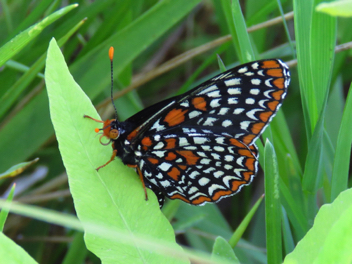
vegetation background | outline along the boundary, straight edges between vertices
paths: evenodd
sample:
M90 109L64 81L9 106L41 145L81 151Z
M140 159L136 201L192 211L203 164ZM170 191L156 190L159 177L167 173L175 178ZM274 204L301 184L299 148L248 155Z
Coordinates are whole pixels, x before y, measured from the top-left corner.
M21 203L35 206L13 205L12 209L16 214L7 214L6 208L0 212L0 226L6 236L0 235L0 258L12 263L95 263L159 263L184 263L181 249L175 244L170 222L176 234L176 240L194 262L235 263L281 263L287 254L293 252L284 262L327 263L334 258L348 264L352 257L343 248L350 243L351 200L349 191L338 198L340 206L331 205L319 210L323 204L330 203L350 186L349 179L352 115L352 99L348 94L352 76L350 18L337 18L316 10L320 0L249 0L245 1L213 0L165 0L35 1L5 0L1 2L0 25L0 84L0 172L4 172L14 165L39 158L19 176L13 169L0 176L0 195ZM49 41L56 39L72 75L96 107L102 119L114 117L109 99L110 65L107 54L110 45L115 47L115 101L119 117L123 120L146 107L172 95L186 91L222 70L255 59L280 58L290 66L292 79L288 94L283 106L258 144L260 151L260 163L263 168L251 184L235 196L197 208L178 201L169 201L160 214L154 197L147 203L137 195L142 192L136 175L119 164L113 165L97 176L93 169L109 159L111 148L100 146L94 132L95 123L87 125L87 120L70 120L73 116L91 111L83 95L70 88L75 86L68 76L54 42L50 44L46 73L51 111L50 119L48 94L43 76ZM57 137L63 147L72 144L77 149L68 156L59 151ZM59 94L60 84L52 80L55 70L69 89ZM66 101L60 101L66 93L75 109L66 112ZM76 134L83 134L88 139L76 146ZM85 226L85 243L81 226L75 216L76 212ZM106 183L104 188L98 189L93 179ZM91 145L92 156L77 155L80 151L87 152ZM131 181L130 185L117 184L118 179ZM126 234L126 230L133 234L139 245ZM70 172L70 190L66 170ZM121 224L121 215L129 221ZM107 230L116 235L108 238ZM59 90L50 92L49 85ZM118 205L103 207L116 201ZM156 246L148 249L148 241ZM212 253L212 257L198 253ZM73 125L79 128L71 133ZM267 196L263 202L264 189ZM281 20L286 13L286 21Z

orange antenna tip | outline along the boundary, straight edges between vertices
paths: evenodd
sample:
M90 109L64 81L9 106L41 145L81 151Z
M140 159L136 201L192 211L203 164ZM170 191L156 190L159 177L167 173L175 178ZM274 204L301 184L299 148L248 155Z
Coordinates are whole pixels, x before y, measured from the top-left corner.
M95 128L95 132L98 133L100 131L99 128Z
M114 50L114 48L112 47L110 47L109 52L109 57L111 61L113 60Z

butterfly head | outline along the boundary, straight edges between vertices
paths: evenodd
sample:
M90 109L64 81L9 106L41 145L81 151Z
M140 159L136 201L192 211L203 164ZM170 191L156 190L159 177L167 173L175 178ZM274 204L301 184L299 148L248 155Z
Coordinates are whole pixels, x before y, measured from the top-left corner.
M118 121L115 119L109 119L105 121L104 122L103 128L100 129L98 128L95 129L96 132L102 131L102 135L100 137L100 142L102 145L106 145L110 144L111 141L115 140L119 137L120 133L118 127ZM102 138L106 137L109 141L107 143L103 142L102 143Z

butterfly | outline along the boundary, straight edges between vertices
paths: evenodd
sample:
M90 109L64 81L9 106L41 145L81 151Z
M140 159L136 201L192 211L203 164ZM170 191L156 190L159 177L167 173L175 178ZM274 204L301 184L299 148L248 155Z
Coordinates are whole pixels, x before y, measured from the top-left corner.
M198 205L220 201L224 197L232 196L240 191L242 187L251 183L258 170L258 152L255 141L263 132L277 112L285 98L290 81L290 74L288 66L279 59L267 59L247 63L228 70L214 77L185 93L165 100L148 107L122 122L115 119L101 121L85 116L99 122L103 123L102 136L107 138L112 142L113 152L111 159L97 169L102 168L118 157L128 166L135 168L143 184L146 200L147 196L145 187L149 188L156 194L161 209L166 196L171 199L179 199L189 204Z

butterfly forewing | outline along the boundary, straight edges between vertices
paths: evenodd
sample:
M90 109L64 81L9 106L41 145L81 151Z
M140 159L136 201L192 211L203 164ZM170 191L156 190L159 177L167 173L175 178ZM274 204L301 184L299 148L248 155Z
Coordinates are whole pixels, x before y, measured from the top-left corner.
M145 121L135 132L131 140L136 136L162 132L167 133L171 130L176 129L180 126L195 127L210 131L218 134L231 136L243 142L248 145L252 144L256 139L264 130L275 114L281 105L287 91L287 87L289 83L289 72L287 66L279 60L264 60L245 64L227 71L215 77L184 94L167 100L151 107L147 108L152 115L144 119ZM137 115L132 118L138 119Z

